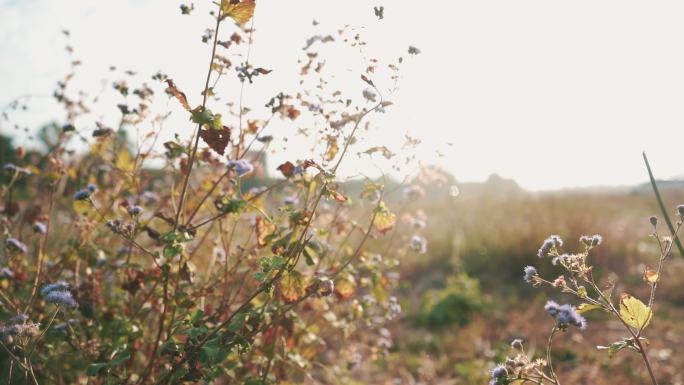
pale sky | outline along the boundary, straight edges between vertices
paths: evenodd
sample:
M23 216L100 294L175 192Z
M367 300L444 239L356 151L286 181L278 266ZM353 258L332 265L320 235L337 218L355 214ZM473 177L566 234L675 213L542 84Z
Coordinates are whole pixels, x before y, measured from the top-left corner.
M407 1L257 0L255 41L250 62L275 70L246 91L246 104L261 104L266 96L296 88L303 44L310 35L330 33L345 24L360 28L369 45L366 54L388 62L406 54L408 45L419 47L422 53L405 61L399 90L391 99L394 103L380 119L354 152L384 143L399 152L405 133L423 139L415 154L425 163L439 164L461 181L481 181L493 172L518 181L523 187L534 190L584 186L634 184L647 180L640 153L646 150L657 175L663 179L684 174L684 1L601 1ZM180 15L178 0L0 0L0 106L22 94L49 95L68 68L61 29L70 29L77 58L83 61L78 83L97 91L110 65L148 75L160 70L172 76L189 94L196 95L201 89L209 55L209 46L198 43L200 35L211 22L206 11L209 1L193 0L197 9L191 17ZM359 56L328 51L326 67L347 69L337 77L345 84L350 73L356 81L363 65ZM19 117L24 124L35 126L61 116L48 98L36 98L30 115ZM350 175L369 166L355 155L343 172ZM179 120L167 136L176 132L189 136L194 127ZM372 6L385 5L385 18L377 21ZM237 98L236 87L224 87L223 99ZM289 135L284 127L274 127L276 138ZM306 149L306 144L293 143L290 151ZM275 156L272 164L292 156L282 154ZM182 110L169 103L178 115ZM312 27L313 18L321 23ZM232 33L228 27L224 40Z

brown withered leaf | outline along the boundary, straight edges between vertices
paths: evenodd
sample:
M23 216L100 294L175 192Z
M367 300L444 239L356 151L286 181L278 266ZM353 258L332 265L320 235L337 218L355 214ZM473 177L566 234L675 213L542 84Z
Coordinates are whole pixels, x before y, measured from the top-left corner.
M651 269L646 269L646 270L643 277L644 281L645 281L650 284L654 284L658 282L659 278L659 273Z
M287 109L286 114L289 119L294 120L298 118L301 113L299 110L292 106L289 106Z
M272 234L276 231L276 225L271 222L266 221L263 217L259 216L256 219L255 228L257 239L257 243L259 248L264 248L267 244L267 237Z
M191 108L185 94L177 88L172 79L166 79L167 87L166 91L174 96L188 112Z
M200 136L206 144L210 145L210 148L221 155L224 155L225 149L230 141L231 128L224 126L220 129L200 129Z
M381 153L386 159L390 159L396 155L396 154L391 151L385 146L376 146L370 148L363 152L366 154L371 155L377 152L381 152Z
M286 162L278 166L277 170L281 172L286 178L291 178L294 174L295 165L289 161Z
M373 87L375 87L373 81L369 79L369 78L362 74L361 77L362 80L368 84Z

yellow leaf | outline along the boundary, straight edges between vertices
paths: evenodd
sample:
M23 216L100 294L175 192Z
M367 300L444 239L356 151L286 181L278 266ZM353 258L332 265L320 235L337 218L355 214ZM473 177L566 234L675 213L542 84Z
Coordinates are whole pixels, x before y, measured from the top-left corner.
M583 303L579 305L577 309L577 313L581 314L595 309L599 309L601 307L600 306L592 304L587 303Z
M390 230L394 227L396 221L396 217L394 213L390 212L382 201L376 210L376 215L375 219L374 224L375 229L383 234Z
M132 172L135 168L135 162L131 157L128 151L122 150L117 154L115 162L115 166L119 169L126 172Z
M234 19L237 24L243 25L252 18L256 5L254 0L244 0L237 2L237 4L235 0L222 0L221 4L221 8L225 17L230 17Z
M652 317L652 310L648 307L640 300L626 293L623 293L620 300L620 314L625 323L637 329L644 329L649 323Z
M346 278L342 278L336 281L335 288L334 292L337 298L342 301L351 298L355 294L356 290L356 282L352 276L347 276Z
M285 302L290 303L296 301L305 295L306 281L305 277L300 273L294 270L289 272L284 276L280 279L279 286L281 295L285 301Z
M649 269L647 269L644 273L643 280L651 284L655 284L659 279L659 275L656 271Z

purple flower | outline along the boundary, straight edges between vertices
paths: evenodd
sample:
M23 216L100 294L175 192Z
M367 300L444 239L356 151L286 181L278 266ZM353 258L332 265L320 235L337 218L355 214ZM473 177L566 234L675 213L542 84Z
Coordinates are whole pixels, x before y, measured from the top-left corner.
M33 231L36 233L41 234L45 234L47 231L47 227L44 223L40 222L34 222L32 226Z
M81 201L88 200L92 194L93 192L86 188L84 189L79 190L74 194L73 199L77 201Z
M600 245L602 241L602 236L597 234L594 235L590 237L588 236L584 236L580 237L580 242L586 246L587 247L594 247Z
M524 279L527 283L534 284L535 282L534 277L536 277L538 273L535 267L531 266L526 266L524 269Z
M523 348L523 343L522 339L514 339L511 343L511 348L516 349L522 350Z
M562 247L563 243L562 239L557 235L551 235L544 241L537 254L540 259L546 256L553 250L558 247Z
M583 330L586 328L586 319L577 312L575 307L568 304L560 305L553 301L548 301L545 306L546 311L552 316L555 317L559 328L564 329L571 325L575 326Z
M427 243L426 239L420 236L416 235L415 235L411 238L410 245L411 249L420 254L425 254L427 251L426 247Z
M299 199L295 195L291 195L284 198L284 204L287 205L296 205L299 203Z
M505 366L501 364L500 364L496 366L491 370L491 381L490 379L489 385L501 385L505 384L506 378L509 375Z
M54 283L46 285L41 288L41 294L42 296L46 296L48 294L53 291L68 291L70 286L67 282L61 280Z
M128 207L127 211L129 215L133 216L137 216L141 214L143 210L141 206L137 205L133 205L133 206Z
M26 245L20 241L14 238L9 237L11 238L7 238L5 242L6 248L12 252L19 253L26 253L28 249Z
M254 171L254 169L253 165L246 160L242 159L238 160L229 160L228 162L228 166L234 168L238 175L240 177L246 174L250 173Z
M46 302L51 303L69 308L75 308L78 306L72 295L69 291L61 291L55 290L45 294L44 298Z
M7 267L3 267L5 268L0 269L0 278L13 278L14 276L14 272L10 269Z

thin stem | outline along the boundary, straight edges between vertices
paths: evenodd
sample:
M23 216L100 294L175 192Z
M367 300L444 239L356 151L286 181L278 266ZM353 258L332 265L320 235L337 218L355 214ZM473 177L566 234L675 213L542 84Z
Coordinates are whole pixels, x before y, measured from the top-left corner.
M557 324L556 326L555 324L548 339L546 352L547 362L551 376L551 378L556 385L560 385L560 383L554 371L552 362L551 353L552 341L555 334L558 330Z
M195 136L195 141L189 163L187 172L185 176L182 188L173 228L175 230L178 225L185 201L188 186L199 145L200 133L202 125L198 124ZM211 57L204 87L202 103L202 109L206 108L206 103L208 94L208 90L215 57L218 39L219 29L222 17L222 10L219 3L219 9L216 21L215 31L213 41Z

